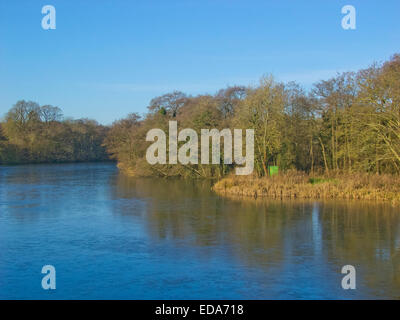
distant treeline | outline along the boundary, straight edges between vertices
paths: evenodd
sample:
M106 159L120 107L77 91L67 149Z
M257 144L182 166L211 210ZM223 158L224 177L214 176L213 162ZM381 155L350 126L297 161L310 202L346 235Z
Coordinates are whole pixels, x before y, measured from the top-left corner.
M237 86L224 89L213 95L190 96L176 91L153 99L150 103L149 111L143 118L135 113L113 124L105 140L105 145L108 151L119 163L120 168L133 175L222 177L232 170L233 165L225 165L222 160L220 165L149 165L145 158L146 150L150 143L145 141L147 131L153 128L161 128L168 134L168 120L178 120L178 129L193 128L200 135L200 129L213 128L221 129L230 128L255 129L255 173L260 177L268 174L268 165L278 165L282 170L295 169L311 173L316 172L330 173L335 172L400 173L400 55L395 55L388 61L359 71L342 73L330 79L318 82L307 92L295 83L281 83L268 76L261 80L259 86L250 88ZM224 157L221 147L221 159Z
M18 101L6 115L0 125L0 164L85 161L97 161L109 159L107 153L118 162L121 169L132 175L161 176L221 177L231 172L235 165L223 164L223 140L221 146L221 164L217 165L149 165L145 157L147 148L151 143L146 141L146 134L150 129L159 128L168 134L168 124L170 120L178 121L178 129L192 128L200 135L200 129L255 129L255 174L259 176L268 175L268 165L277 165L283 170L294 169L310 173L358 172L400 174L400 55L394 55L389 61L355 72L341 73L331 79L319 81L307 92L298 84L277 82L270 76L263 77L257 87L234 86L223 89L213 95L190 96L176 91L152 99L147 112L143 117L136 113L130 114L127 118L114 122L111 127L105 127L92 120L64 120L60 108L47 105L42 106L30 101Z
M0 164L44 163L45 162L66 162L99 161L108 159L108 156L102 144L108 130L108 128L98 124L96 121L86 119L74 120L64 119L60 108L48 105L40 106L36 102L20 100L8 112L4 117L4 121L0 123Z

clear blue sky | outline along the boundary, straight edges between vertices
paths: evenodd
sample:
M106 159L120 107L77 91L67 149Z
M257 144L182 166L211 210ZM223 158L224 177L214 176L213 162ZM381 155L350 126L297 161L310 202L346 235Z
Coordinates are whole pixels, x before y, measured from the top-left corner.
M381 61L400 51L400 0L362 0L358 1L318 0L262 0L172 0L166 1L90 0L0 0L0 117L19 99L32 100L42 104L52 104L62 108L65 116L93 118L106 125L133 112L144 113L151 98L176 89L190 94L213 93L228 85L255 85L263 74L271 73L283 81L295 80L309 88L313 82L330 77L338 71L356 70L368 66L374 61ZM357 30L343 30L341 26L341 7L347 4L355 6L357 13ZM41 8L48 3L56 8L56 30L43 30Z

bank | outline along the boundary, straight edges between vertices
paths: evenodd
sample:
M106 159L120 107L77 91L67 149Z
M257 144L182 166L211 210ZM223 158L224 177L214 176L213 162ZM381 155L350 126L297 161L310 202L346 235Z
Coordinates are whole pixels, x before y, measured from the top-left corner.
M216 193L223 196L248 197L258 198L261 197L266 197L278 199L288 198L311 199L353 199L364 200L387 201L395 205L400 205L400 177L393 175L385 175L350 173L340 173L328 175L311 175L301 172L292 171L274 176L265 177L245 176L237 176L231 175L220 180L214 184L213 189Z

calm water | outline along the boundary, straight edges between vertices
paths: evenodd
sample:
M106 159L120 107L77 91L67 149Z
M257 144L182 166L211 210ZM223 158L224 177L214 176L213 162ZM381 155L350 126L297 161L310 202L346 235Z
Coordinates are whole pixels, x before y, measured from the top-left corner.
M224 199L212 193L208 182L126 178L120 174L113 164L67 164L0 167L0 298L72 299L245 299L400 298L400 212L388 206L362 203L330 203L263 201L241 201ZM54 264L57 274L57 290L47 292L41 288L42 265ZM355 266L357 271L357 290L345 290L341 288L341 267L348 264Z

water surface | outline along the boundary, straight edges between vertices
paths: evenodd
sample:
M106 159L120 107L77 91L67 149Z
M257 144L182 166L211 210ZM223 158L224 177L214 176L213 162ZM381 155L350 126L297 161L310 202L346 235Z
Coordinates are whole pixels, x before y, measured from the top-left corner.
M299 201L235 200L221 198L210 191L210 182L129 178L119 173L114 164L87 164L33 165L8 167L0 167L0 299L309 299L400 298L400 211L387 205L361 202L305 202ZM41 288L42 267L49 264L56 268L57 290L46 291ZM356 290L343 290L341 286L341 267L352 264L356 269Z

